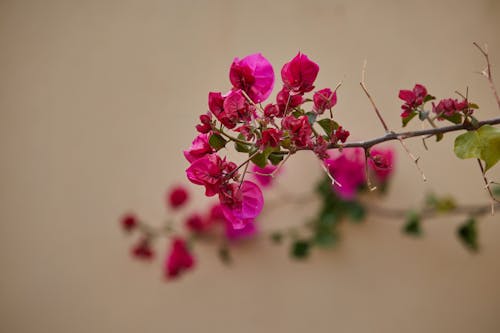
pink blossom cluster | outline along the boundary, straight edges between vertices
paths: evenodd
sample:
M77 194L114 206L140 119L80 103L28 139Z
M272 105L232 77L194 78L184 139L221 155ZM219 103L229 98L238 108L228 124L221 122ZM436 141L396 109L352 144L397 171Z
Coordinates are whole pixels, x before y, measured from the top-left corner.
M350 133L333 120L331 111L337 102L337 92L329 88L314 91L312 99L305 98L305 94L311 92L315 89L314 83L319 71L319 66L305 55L299 52L296 56L284 65L281 70L282 85L276 96L275 101L262 105L270 96L275 84L275 77L273 68L269 61L259 53L246 56L241 59L235 58L229 69L229 80L232 86L228 93L212 92L208 94L208 113L200 115L200 123L195 127L199 133L193 141L191 147L183 152L190 165L186 171L188 179L193 183L204 187L206 196L217 196L225 218L231 222L236 229L243 228L254 220L262 210L264 201L259 185L245 178L247 168L245 164L252 160L261 170L253 171L264 177L270 165L279 165L285 154L301 149L312 149L320 159L324 159L328 156L326 152L329 146L345 142ZM231 140L235 144L236 151L248 153L248 160L239 166L218 154ZM313 128L316 122L324 129L325 134L320 134ZM326 110L330 110L330 118L318 119ZM310 111L306 112L304 108L307 102L313 102ZM269 183L271 176L267 182L261 179L261 183Z
M429 94L426 87L420 84L416 84L412 90L399 90L399 98L404 101L401 107L403 111L401 114L403 121L403 125L410 121L414 116L419 115L421 120L429 119L432 120L429 115L429 111L424 110L424 106L426 102L434 100L436 98ZM471 117L474 108L479 108L476 104L468 102L467 98L462 96L462 100L450 98L441 99L437 104L432 103L432 112L436 115L433 117L439 120L447 120L456 123L461 123L464 115L466 120L470 115Z

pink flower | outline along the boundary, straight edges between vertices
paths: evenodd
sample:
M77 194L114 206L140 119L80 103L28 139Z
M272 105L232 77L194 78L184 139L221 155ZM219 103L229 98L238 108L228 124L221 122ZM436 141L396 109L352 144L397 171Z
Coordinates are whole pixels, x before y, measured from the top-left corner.
M312 130L307 116L300 116L299 118L295 118L292 114L284 118L282 122L282 128L289 131L291 136L292 140L297 147L304 147L308 146L311 141Z
M188 150L184 150L184 155L187 160L191 163L198 159L203 157L214 152L214 149L210 146L209 141L209 132L204 134L200 134L192 141L192 145Z
M153 258L154 256L154 252L152 248L151 247L150 240L147 238L143 238L139 240L139 241L132 249L132 254L135 258L143 260L149 260Z
M325 164L331 175L339 184L335 183L333 187L334 191L343 199L348 200L354 199L358 190L366 181L365 170L365 161L363 149L359 148L350 148L342 150L342 153L337 153L331 158L325 160Z
M208 155L194 161L186 170L187 177L192 183L205 186L205 192L206 196L212 196L218 193L222 180L224 168L224 162L216 153Z
M372 148L370 151L369 167L374 171L375 176L379 182L383 183L386 182L393 172L394 156L394 150L391 148L381 149L383 148Z
M185 204L188 200L189 199L189 195L187 189L183 186L176 186L169 191L167 195L170 207L175 208L173 209L179 208Z
M133 230L137 227L138 223L138 219L135 214L129 213L125 215L120 219L120 223L122 227L124 230L129 232Z
M339 126L332 134L330 140L333 144L337 144L338 142L339 141L343 143L345 143L350 134L350 132L346 130L341 126Z
M268 128L268 129L262 131L262 138L261 138L259 143L262 148L269 147L278 147L280 143L282 134L282 132L276 129L272 128Z
M337 101L337 97L336 92L332 92L330 88L326 88L315 92L315 93L313 97L314 107L314 111L318 114L323 114L326 109L330 109L334 107L336 105Z
M203 217L203 216L198 213L191 213L193 214L189 215L185 221L185 224L188 230L189 230L196 233L201 233L205 232L210 228L211 224L211 220Z
M233 224L234 228L241 228L254 219L259 215L263 207L264 201L262 193L259 187L255 183L248 181L243 181L241 187L237 183L229 184L226 188L226 193L219 193L219 198L222 205L222 210L225 218Z
M296 94L302 94L310 91L314 89L314 85L313 84L319 71L319 66L308 58L307 56L299 52L292 60L284 65L281 71L282 79L286 88Z
M323 136L318 136L315 141L311 141L311 142L309 146L317 156L319 159L323 160L327 158L328 156L327 151L328 147L328 143L324 138Z
M303 99L301 95L290 95L290 91L285 88L283 88L277 95L276 99L279 112L278 117L282 117L290 110L296 107L301 105L303 103Z
M265 106L264 111L264 116L267 118L272 118L278 116L280 112L276 104L269 104Z
M235 228L233 224L226 220L225 223L225 232L226 238L232 241L235 241L243 239L250 238L257 234L258 231L255 220L251 220L246 223L242 228Z
M200 133L208 133L210 132L212 128L211 124L212 118L210 113L206 113L208 114L203 114L199 117L201 124L196 125L196 130Z
M241 59L235 58L231 66L229 76L234 88L244 90L254 103L259 103L268 98L272 91L274 84L274 72L271 63L259 53L255 54L249 55Z
M167 278L176 278L183 272L190 269L194 266L195 262L194 258L188 249L186 243L183 239L179 238L174 238L171 244L171 248L165 262L165 274Z
M253 176L256 181L263 187L269 187L272 183L274 178L270 175L277 169L277 166L271 165L267 165L263 168L260 167L252 163L251 167L251 171L254 172Z
M468 101L464 99L460 102L456 99L448 98L440 100L436 107L433 102L433 112L438 115L438 120L444 120L443 116L450 117L458 113L462 112L467 111L468 107Z
M406 102L401 106L403 111L401 117L405 118L409 116L414 109L423 104L425 99L428 95L425 86L418 84L416 84L412 90L399 90L399 98Z

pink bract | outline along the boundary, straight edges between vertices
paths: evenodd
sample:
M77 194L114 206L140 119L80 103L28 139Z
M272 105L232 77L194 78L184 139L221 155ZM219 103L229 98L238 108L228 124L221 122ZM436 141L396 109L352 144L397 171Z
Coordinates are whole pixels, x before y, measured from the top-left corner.
M255 220L251 220L246 223L242 228L235 228L233 224L226 220L225 223L225 232L226 238L232 241L236 241L254 236L258 231L257 226Z
M252 164L251 169L252 172L254 172L253 176L258 183L263 187L269 187L272 183L274 178L270 176L276 169L277 167L273 165L267 165L263 168L260 167L254 164Z
M187 177L192 183L205 186L205 196L212 196L218 193L218 188L222 181L223 166L223 162L221 158L216 154L211 154L203 157L194 161L186 170Z
M395 155L393 148L372 148L370 151L371 159L369 159L369 165L374 172L375 176L379 182L383 183L386 182L393 172L394 159Z
M170 251L166 259L165 264L165 274L167 278L174 278L179 276L182 272L191 268L194 266L195 262L194 258L189 251L184 240L180 238L174 238L171 245Z
M185 158L191 163L198 159L214 152L214 149L210 146L209 141L209 133L205 133L203 134L199 134L192 142L191 147L187 150L183 151Z
M365 164L363 149L357 148L349 148L343 150L342 153L333 153L333 157L325 160L325 163L331 175L340 185L336 183L333 187L334 191L343 199L348 200L354 199L359 188L365 183L366 179L364 166Z
M314 85L313 84L319 71L319 66L314 62L309 59L306 55L299 52L292 60L284 65L281 71L282 80L286 88L296 94L302 94L310 91L314 89Z
M256 53L245 57L242 59L235 58L231 66L229 76L231 82L234 88L243 90L250 98L255 103L259 103L267 99L271 93L274 85L274 71L272 66L268 60L259 53Z
M318 114L323 114L325 110L330 109L336 105L337 101L337 97L336 92L332 92L332 90L328 88L326 88L316 92L313 97L314 107L315 112Z
M258 185L250 181L243 181L243 182L237 193L234 202L229 205L222 203L222 211L226 219L231 222L236 229L242 228L248 223L257 217L262 210L264 203L264 199L261 191Z

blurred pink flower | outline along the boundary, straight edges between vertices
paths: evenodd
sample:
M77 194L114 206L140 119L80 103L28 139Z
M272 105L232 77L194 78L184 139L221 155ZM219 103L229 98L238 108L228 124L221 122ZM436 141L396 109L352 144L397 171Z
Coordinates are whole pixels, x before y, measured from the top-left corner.
M165 274L167 278L174 278L179 276L182 272L187 270L193 267L195 263L194 258L188 249L186 243L183 239L179 238L174 238L172 241L170 250L165 262Z
M342 151L342 153L335 152L332 157L325 159L325 164L332 177L337 181L333 186L334 191L343 199L348 200L354 199L359 188L365 183L366 179L364 166L365 166L364 150L360 148L347 148Z

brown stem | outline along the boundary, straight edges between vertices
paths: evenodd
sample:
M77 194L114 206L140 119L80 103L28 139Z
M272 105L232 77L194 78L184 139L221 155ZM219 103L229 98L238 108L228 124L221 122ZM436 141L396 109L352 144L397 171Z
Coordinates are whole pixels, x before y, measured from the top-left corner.
M475 42L472 44L477 47L480 52L482 53L485 58L487 66L485 70L480 73L487 78L491 89L493 93L497 103L498 108L500 111L500 98L495 86L492 76L491 71L491 66L489 58L489 55L487 51L486 45L485 44L485 49L482 48Z

